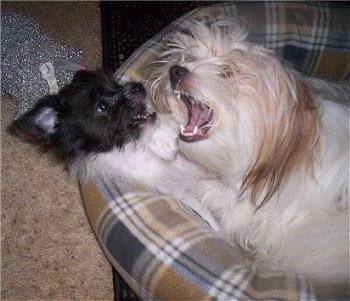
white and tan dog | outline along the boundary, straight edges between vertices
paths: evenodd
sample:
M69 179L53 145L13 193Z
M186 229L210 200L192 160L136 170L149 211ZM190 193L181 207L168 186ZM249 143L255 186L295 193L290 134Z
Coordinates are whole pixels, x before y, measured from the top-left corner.
M202 202L219 220L225 234L244 248L254 253L257 263L264 268L300 273L319 283L347 285L349 280L349 115L348 105L350 96L348 88L316 79L306 78L283 64L272 51L246 41L247 32L233 22L218 18L214 20L194 21L170 38L168 50L159 58L160 65L149 78L147 85L155 106L160 110L169 109L180 127L180 152L187 158L215 176L217 180L207 184Z

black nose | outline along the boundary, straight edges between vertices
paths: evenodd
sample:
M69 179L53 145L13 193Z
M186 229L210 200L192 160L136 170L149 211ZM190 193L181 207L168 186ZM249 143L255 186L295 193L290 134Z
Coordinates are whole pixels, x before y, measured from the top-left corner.
M189 73L188 69L185 68L177 65L170 67L169 72L170 80L173 85L178 83L187 73Z
M137 106L143 103L144 100L146 96L147 95L146 90L142 84L137 82L131 82L127 84L126 84L125 88L126 88L124 95L130 102L132 105L133 106Z
M140 83L133 82L132 84L131 82L131 86L130 89L131 94L137 94L139 93L143 95L146 95L146 91L143 85Z

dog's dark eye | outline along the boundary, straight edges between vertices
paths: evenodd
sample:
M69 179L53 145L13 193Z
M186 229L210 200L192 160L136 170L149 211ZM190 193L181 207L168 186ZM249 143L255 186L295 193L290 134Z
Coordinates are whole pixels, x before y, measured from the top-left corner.
M98 113L105 112L108 108L108 103L105 101L101 100L97 103L96 110Z

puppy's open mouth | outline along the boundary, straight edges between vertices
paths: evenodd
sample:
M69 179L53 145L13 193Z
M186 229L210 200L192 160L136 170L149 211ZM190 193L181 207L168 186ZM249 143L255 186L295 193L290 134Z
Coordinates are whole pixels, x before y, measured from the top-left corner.
M138 125L140 125L148 123L153 123L156 119L157 116L155 112L142 110L143 111L138 112L133 118L134 122Z
M195 98L188 94L182 91L174 90L174 95L185 103L188 111L188 122L186 126L182 125L181 124L180 139L186 142L195 142L201 140L206 139L208 135L207 135L212 123L213 113L211 109L207 106L199 102Z

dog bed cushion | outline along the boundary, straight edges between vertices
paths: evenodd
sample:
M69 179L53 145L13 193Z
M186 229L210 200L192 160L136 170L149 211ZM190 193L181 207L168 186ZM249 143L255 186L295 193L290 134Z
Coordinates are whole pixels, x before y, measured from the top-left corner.
M316 297L313 288L304 277L292 274L260 271L253 266L246 265L237 249L211 230L201 218L181 203L165 196L155 196L143 191L132 191L123 183L114 184L102 181L81 184L81 189L88 217L105 253L112 264L127 283L140 298L148 300L178 299L187 300L234 300L262 299L269 300L311 300ZM345 4L333 3L254 2L250 3L221 3L192 11L175 21L141 47L119 68L117 76L139 81L146 79L152 69L150 65L166 47L166 37L181 27L185 20L193 19L205 15L224 15L242 20L250 31L249 40L262 44L276 51L302 73L337 79L343 79L349 76L350 24L349 17L349 8Z

